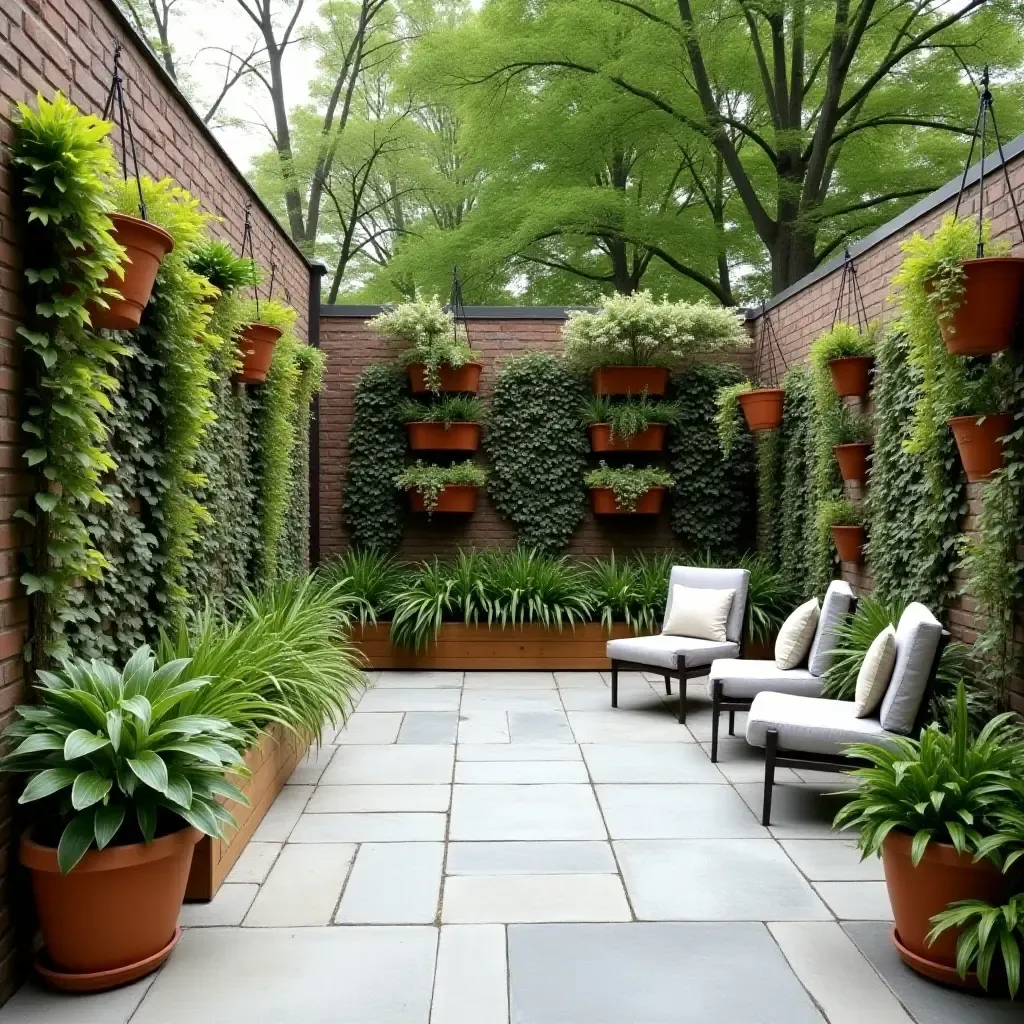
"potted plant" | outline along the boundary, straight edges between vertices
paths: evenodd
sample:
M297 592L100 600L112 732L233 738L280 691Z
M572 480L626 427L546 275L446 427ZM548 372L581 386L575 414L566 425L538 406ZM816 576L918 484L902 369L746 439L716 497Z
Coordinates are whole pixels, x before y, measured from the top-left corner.
M667 426L680 422L679 406L673 402L652 402L645 393L640 399L616 403L606 396L594 395L584 404L582 420L589 430L591 449L595 452L614 452L633 451L654 452L663 451Z
M566 358L574 368L592 375L594 391L599 395L664 395L668 386L669 368L696 354L740 348L748 343L739 319L731 310L704 303L692 304L654 300L649 292L605 297L598 312L573 311L562 331Z
M367 322L379 336L398 342L403 346L398 358L408 369L412 394L441 393L474 393L478 392L482 364L476 361L478 355L469 346L464 327L460 329L451 313L443 309L436 298L403 303Z
M411 510L415 512L469 514L475 510L479 490L485 483L486 473L470 460L448 466L430 465L418 460L415 464L409 466L395 478L395 486L409 493Z
M630 515L634 514L655 515L661 511L665 490L673 484L672 477L665 471L654 467L634 468L631 464L620 468L611 468L602 460L599 468L586 474L585 483L590 490L592 505L595 515Z
M1020 800L1019 782L1024 772L1024 742L1020 728L1011 712L995 717L974 737L969 721L966 688L959 682L948 731L934 723L922 731L920 738L892 737L886 746L869 743L850 745L847 754L867 764L850 773L859 781L850 801L836 815L835 828L859 828L858 844L863 857L880 854L895 922L893 941L906 964L921 973L950 984L963 984L958 968L957 943L959 923L942 917L936 929L932 923L952 904L977 899L1001 907L1009 895L1008 879L998 865L999 850L985 840L1000 834L1005 814L1013 813Z
M481 427L485 414L484 404L474 397L466 395L450 395L433 405L413 400L406 400L402 405L400 414L406 425L410 449L414 451L476 451L480 448Z
M869 372L874 359L873 352L876 339L880 330L879 325L870 325L864 330L840 321L814 342L815 357L828 365L836 392L839 397L866 397L869 389Z
M847 406L841 404L825 414L830 422L825 428L835 442L833 449L844 481L864 485L867 477L867 460L871 447L870 423L866 418L855 415Z
M238 337L238 347L243 363L233 378L238 383L264 383L272 363L275 350L282 336L291 331L297 314L291 307L271 299L259 300L247 300L244 308L246 323Z
M947 423L953 432L968 482L984 481L1003 466L1003 438L1013 430L1013 414L1000 411L1009 403L1013 385L1013 369L1005 358L997 356L984 367L958 365L949 368L943 378L943 399L949 416Z
M741 408L748 427L752 432L757 432L775 429L781 425L783 416L784 390L780 388L768 388L746 380L720 388L717 397L716 424L723 453L728 457L739 434L739 421L737 415L737 407Z
M121 671L100 662L67 662L60 673L38 672L37 704L16 709L20 718L4 734L17 744L0 764L2 770L30 775L18 802L37 806L40 815L21 838L20 859L29 872L46 953L36 964L46 983L65 990L92 991L121 985L151 972L168 957L181 935L177 925L194 846L202 833L220 837L233 820L219 799L246 802L241 792L224 778L225 772L245 773L236 747L241 734L220 717L181 714L181 702L211 682L204 678L178 682L188 660L170 662L157 670L151 650L142 646Z
M831 534L841 561L857 563L861 563L865 536L863 512L860 507L845 499L835 498L822 501L818 510L818 526L820 533Z
M261 276L255 261L247 257L236 256L230 245L225 241L203 240L193 248L186 260L186 267L204 278L216 289L204 297L204 301L211 303L216 302L220 295L232 293L246 287L257 287L261 282Z

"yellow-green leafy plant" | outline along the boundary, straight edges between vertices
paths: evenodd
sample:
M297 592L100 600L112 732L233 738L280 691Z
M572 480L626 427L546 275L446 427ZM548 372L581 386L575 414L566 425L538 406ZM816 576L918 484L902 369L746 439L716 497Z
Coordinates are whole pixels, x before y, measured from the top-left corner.
M748 378L719 388L716 397L716 405L715 424L722 453L727 459L731 456L744 428L739 406L739 396L755 390L755 386Z
M588 488L610 488L613 492L616 506L624 512L634 512L641 498L652 488L667 488L672 486L674 480L668 472L655 467L644 467L638 468L628 465L621 467L610 467L602 460L598 468L587 473L584 482Z
M430 465L419 460L408 467L394 479L395 486L404 490L415 490L422 496L426 510L432 513L437 507L440 494L447 486L467 486L482 487L486 481L486 472L470 460L448 466Z

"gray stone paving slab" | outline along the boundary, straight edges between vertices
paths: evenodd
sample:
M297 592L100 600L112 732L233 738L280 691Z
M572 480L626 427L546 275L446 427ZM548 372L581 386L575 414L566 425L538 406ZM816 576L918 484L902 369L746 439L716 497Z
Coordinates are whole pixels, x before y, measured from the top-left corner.
M151 975L131 985L103 993L87 994L61 994L45 988L31 977L0 1010L0 1023L5 1024L127 1024L156 977Z
M340 747L320 783L324 785L353 784L443 784L451 782L454 760L454 745L436 745L396 744L383 746L360 746Z
M694 742L692 735L685 726L681 725L667 708L648 711L636 711L624 708L601 711L568 711L567 715L577 743L616 743Z
M609 843L596 841L558 841L548 842L526 841L511 842L453 842L449 844L446 865L448 875L554 874L596 874L617 872L617 867Z
M234 926L240 925L260 889L259 885L252 883L223 883L210 902L191 902L183 905L179 919L180 924L185 927Z
M582 744L581 749L592 779L596 783L695 783L726 784L726 780L698 745L681 743L663 744Z
M243 921L246 927L291 927L325 925L330 922L356 852L354 845L340 843L304 844L289 843L284 848Z
M507 712L499 709L483 710L472 710L463 708L459 715L458 734L458 741L461 747L468 744L509 744L511 740Z
M728 781L735 784L763 782L765 766L763 749L750 746L745 739L727 737L720 734L717 768ZM798 783L802 781L792 769L776 767L775 776L776 783ZM700 746L710 758L711 746L710 741L701 741ZM725 720L723 716L723 735Z
M562 711L563 707L557 690L553 686L549 689L538 688L528 689L467 689L463 691L461 709L463 713L478 711Z
M450 876L446 878L442 906L442 922L447 923L533 922L562 921L629 921L631 916L619 876L613 874Z
M304 757L297 765L287 781L288 785L317 785L322 775L334 754L336 747L332 744L325 743L318 746L312 746Z
M770 829L773 836L780 839L820 838L845 839L849 837L844 834L833 832L831 825L835 815L842 805L842 798L827 788L809 785L785 785L775 784L773 794ZM737 784L735 789L760 820L763 796L763 783Z
M781 845L800 870L812 881L879 881L885 879L880 857L872 856L862 860L854 840L848 838L844 840L782 840Z
M446 925L441 928L430 1024L508 1024L507 972L505 930L501 925Z
M596 789L610 834L613 839L702 838L716 839L763 838L765 832L732 787L715 785L678 785L644 784L640 785L598 785Z
M449 809L451 789L450 785L378 785L361 784L352 785L318 786L306 807L305 813L398 812L445 812Z
M484 743L464 744L460 742L457 748L456 756L458 761L517 761L538 760L542 761L561 760L583 760L578 745L556 744L529 744L521 743L514 745L502 743Z
M595 689L593 688L607 689L608 685L601 673L596 671L557 671L553 673L558 689L578 688Z
M451 840L602 840L608 837L590 786L553 784L540 786L498 785L456 785L453 790L450 830Z
M547 689L554 688L555 684L553 672L529 671L466 671L464 685L467 690L480 688L501 689L523 689L528 688Z
M404 716L403 712L381 712L375 713L356 711L349 719L346 725L336 732L334 742L338 744L390 744L396 741Z
M610 710L610 689L602 685L600 689L596 687L588 688L563 688L559 690L564 708L569 711L603 711ZM637 684L619 688L618 710L627 710L661 712L664 708L664 699L647 684Z
M313 786L284 786L251 837L254 842L282 842L287 840L313 791Z
M841 920L853 920L858 921L869 920L892 921L892 914L885 881L822 881L814 883L814 887L835 916Z
M397 688L371 689L359 702L359 712L458 711L461 693L458 689L422 688L401 689Z
M511 1017L518 1024L790 1024L820 1024L823 1020L762 924L692 923L655 924L630 923L618 925L521 925L508 928Z
M550 761L531 760L527 761L458 761L455 767L455 784L530 784L575 783L587 784L589 780L586 767L581 761L572 760Z
M271 843L249 841L225 880L230 883L263 883L283 845L279 842Z
M463 673L459 671L397 670L386 670L380 672L376 683L376 687L387 688L459 688L462 684Z
M564 711L508 711L508 718L510 735L512 743L574 743L574 738Z
M132 1024L169 1024L184 1021L223 1024L252 1024L257 1021L293 1021L308 1024L427 1024L436 956L437 929L427 927L333 927L284 929L196 929L187 933L141 1003Z
M455 744L459 717L456 711L444 712L407 712L398 736L398 744Z
M444 814L436 813L324 813L303 815L294 829L291 843L344 843L440 841L444 840L446 819Z
M438 843L365 843L361 845L335 919L338 924L433 924L438 911L444 844Z

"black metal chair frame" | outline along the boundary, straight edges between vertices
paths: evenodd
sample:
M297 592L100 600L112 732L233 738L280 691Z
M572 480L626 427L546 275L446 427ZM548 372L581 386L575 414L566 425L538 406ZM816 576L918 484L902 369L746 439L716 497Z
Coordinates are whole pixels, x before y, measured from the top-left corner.
M863 760L842 756L783 750L779 749L779 735L777 729L768 729L766 735L763 803L761 822L763 826L769 826L770 820L775 771L777 767L782 767L838 773L867 765ZM918 736L925 725L930 707L941 657L950 639L949 631L943 630L935 653L918 712L910 735Z

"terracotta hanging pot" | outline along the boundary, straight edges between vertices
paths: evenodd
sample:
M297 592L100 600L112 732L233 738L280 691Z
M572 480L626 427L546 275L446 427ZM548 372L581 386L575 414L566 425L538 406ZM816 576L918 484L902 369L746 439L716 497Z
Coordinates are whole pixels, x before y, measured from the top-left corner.
M174 247L173 238L167 231L143 219L120 214L111 214L113 240L125 248L126 256L121 266L124 273L123 279L113 270L104 282L103 287L115 289L121 297L106 295L107 308L93 302L87 308L93 327L114 330L133 330L139 326L144 309L150 299L161 261Z
M665 487L653 487L647 490L639 499L634 509L630 510L623 508L616 501L613 488L593 487L589 489L594 515L657 515L662 509L665 491Z
M1008 348L1012 342L1024 295L1024 257L984 257L963 261L964 287L959 304L951 315L940 320L941 332L948 351L952 354L962 356L989 355Z
M469 514L474 512L476 508L479 488L473 485L447 485L439 493L436 507L429 510L430 514ZM413 512L428 512L422 493L413 488L409 492L410 505Z
M480 423L456 422L448 424L437 422L410 422L406 424L410 449L414 451L477 451L480 445L481 427Z
M669 379L669 372L667 368L648 366L604 366L593 370L592 377L594 393L600 395L636 395L663 396L667 390Z
M829 366L836 392L839 397L864 397L868 395L870 369L874 358L870 356L850 356L829 360Z
M837 445L833 449L838 462L841 474L844 481L862 485L866 482L867 474L867 458L871 448L871 444L864 442Z
M953 417L947 421L954 434L965 473L969 482L982 482L1003 466L1003 445L1000 439L1013 430L1013 419L1011 414L1001 413L982 417L972 416Z
M903 960L913 969L933 979L961 987L978 987L977 980L961 980L956 970L956 947L959 929L946 930L930 947L925 939L933 926L930 919L956 901L978 898L999 906L1005 902L1009 894L1008 878L989 860L974 861L972 854L958 854L951 845L933 841L929 843L919 864L914 868L911 859L912 838L908 833L894 830L886 838L882 847L883 869L895 923L893 941Z
M439 368L440 387L439 391L443 393L478 393L483 364L476 362L468 362L457 368L443 363ZM409 364L408 370L410 382L410 389L413 394L424 394L432 392L427 383L425 363Z
M259 323L251 323L243 329L238 341L238 346L243 358L241 371L234 376L234 380L245 383L264 383L271 364L276 345L282 334L279 328Z
M775 429L781 425L783 417L783 408L784 390L777 388L765 388L750 391L739 394L738 399L749 428L753 432Z
M36 843L28 831L21 837L20 860L30 873L38 918L46 955L37 961L37 969L48 985L68 991L98 991L123 985L155 970L170 954L181 935L176 923L182 906L194 846L202 834L195 828L187 827L151 842L109 847L88 852L69 874L62 874L57 865L57 849Z
M619 433L613 434L611 424L591 424L589 430L591 449L595 452L660 452L664 448L666 429L665 424L652 424L645 429L627 438Z
M860 564L862 560L865 531L863 526L855 525L832 525L830 529L841 561Z

